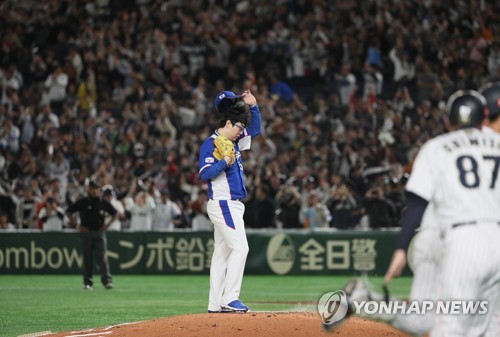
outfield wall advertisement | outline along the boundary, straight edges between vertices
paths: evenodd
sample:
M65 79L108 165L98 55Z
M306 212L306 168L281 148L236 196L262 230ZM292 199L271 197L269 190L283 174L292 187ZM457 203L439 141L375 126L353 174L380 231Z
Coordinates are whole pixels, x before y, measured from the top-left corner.
M371 275L383 275L390 261L398 232L392 231L340 231L318 232L296 231L291 232L279 231L248 231L247 235L250 248L246 266L246 274L309 275L315 274L358 275L365 272ZM108 242L108 255L112 274L208 274L214 246L213 232L185 232L111 232L107 234ZM0 233L0 274L77 274L81 272L82 262L79 234L70 232L56 233Z

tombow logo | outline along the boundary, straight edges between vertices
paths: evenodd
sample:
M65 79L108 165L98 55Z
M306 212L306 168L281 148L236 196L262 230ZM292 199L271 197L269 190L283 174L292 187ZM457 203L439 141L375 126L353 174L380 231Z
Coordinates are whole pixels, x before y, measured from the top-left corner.
M338 290L334 292L329 292L325 294L319 299L317 308L322 320L325 325L330 325L341 320L346 316L348 308L347 300L345 292L341 290Z

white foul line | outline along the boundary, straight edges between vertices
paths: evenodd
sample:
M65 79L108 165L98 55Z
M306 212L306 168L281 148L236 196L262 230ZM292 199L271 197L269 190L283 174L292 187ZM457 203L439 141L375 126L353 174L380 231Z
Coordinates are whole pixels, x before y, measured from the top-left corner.
M114 333L111 331L107 331L109 332L99 332L87 334L73 335L69 335L64 337L77 337L94 336L100 336L105 334L107 334L105 335Z
M86 329L88 330L74 331L70 332L70 335L64 336L67 337L79 337L94 336L98 336L112 334L113 332L114 331L99 332L95 329ZM112 329L116 327L127 325L135 324L143 322L144 321L139 321L137 322L130 322L113 325L99 330L108 330ZM91 332L93 331L97 331L94 333L85 334L81 334L79 333L86 332ZM79 335L74 335L77 334Z

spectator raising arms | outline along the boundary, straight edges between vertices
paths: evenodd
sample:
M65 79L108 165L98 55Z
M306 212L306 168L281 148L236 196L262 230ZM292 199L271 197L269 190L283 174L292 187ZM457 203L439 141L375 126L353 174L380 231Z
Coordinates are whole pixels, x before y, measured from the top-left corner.
M63 209L58 206L57 202L53 197L47 198L45 207L40 210L38 217L43 224L42 230L46 232L49 231L62 231L66 226L68 220L65 214Z
M298 195L306 195L302 179L321 175L320 195L333 186L324 176L340 175L348 185L359 212L370 184L361 173L368 167L390 166L386 181L400 181L403 172L408 173L416 153L426 140L444 132L444 102L456 89L475 89L487 82L500 80L498 3L491 1L408 1L337 1L334 6L323 0L285 6L280 2L266 1L266 13L279 13L279 19L269 25L262 16L262 2L250 0L244 14L254 19L251 31L239 12L216 1L167 6L161 1L127 1L127 6L115 6L121 1L99 1L97 7L86 1L51 0L50 5L40 1L3 1L0 33L0 183L13 187L21 181L37 180L41 188L34 197L38 200L56 177L59 182L52 193L61 208L66 209L85 193L84 179L95 173L103 184L112 184L119 199L126 195L133 178L151 176L157 190L169 189L171 202L181 209L182 227L192 227L187 212L190 201L196 199L196 185L191 168L199 161L199 146L209 135L216 118L211 98L223 90L241 92L249 87L262 107L261 131L265 140L252 142L252 151L244 156L248 181L254 191L270 185L267 204L276 206L276 228L304 228L299 221L299 210L308 205L282 184L293 180ZM5 199L15 203L23 197L21 188L8 189ZM10 221L23 227L35 227L17 218L12 205L7 207ZM336 227L352 227L351 218L346 216L347 223L335 223ZM148 190L148 203L157 196ZM217 27L222 16L227 27ZM136 192L127 203L135 205ZM251 220L249 224L271 226ZM260 210L269 215L270 206Z

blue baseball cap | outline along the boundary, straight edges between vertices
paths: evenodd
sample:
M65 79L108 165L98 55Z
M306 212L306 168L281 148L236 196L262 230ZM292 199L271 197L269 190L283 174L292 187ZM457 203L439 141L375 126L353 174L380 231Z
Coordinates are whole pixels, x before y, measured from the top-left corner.
M218 94L217 95L215 99L215 108L217 112L223 113L227 112L228 108L233 104L235 99L243 97L242 95L237 95L235 94L231 91L223 91ZM223 104L221 107L221 104L223 101L227 101L231 103L230 105Z

